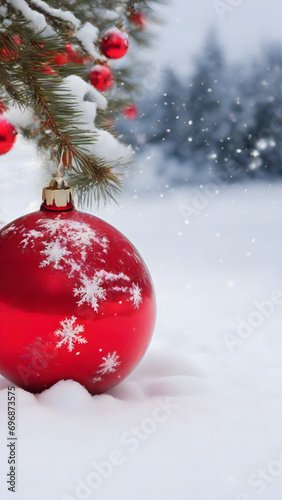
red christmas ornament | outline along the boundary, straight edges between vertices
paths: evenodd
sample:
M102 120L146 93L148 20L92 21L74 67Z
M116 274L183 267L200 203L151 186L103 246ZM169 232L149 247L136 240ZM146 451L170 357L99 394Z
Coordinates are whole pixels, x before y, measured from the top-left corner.
M50 63L54 65L61 66L66 65L69 61L69 57L67 53L68 52L62 52L55 55L50 59Z
M0 115L4 113L4 112L8 110L8 109L1 100L0 102Z
M136 106L133 104L128 104L125 108L123 114L124 118L131 120L135 119L138 115L138 111Z
M17 132L14 126L9 123L6 119L2 118L0 120L0 155L1 155L5 154L11 150L15 142L16 138Z
M1 48L0 51L0 59L4 60L5 61L16 60L18 56L19 52L19 47L23 44L18 36L14 36L13 35L12 40L8 37L4 37L5 41L5 47Z
M150 275L140 255L130 242L116 229L98 218L75 210L70 199L62 201L63 207L58 206L58 199L65 197L65 190L51 190L47 188L48 206L46 201L40 210L20 218L9 224L0 231L0 372L13 383L31 392L40 392L63 379L72 379L82 384L92 394L103 393L123 380L134 368L144 355L152 335L155 318L155 299Z
M78 64L82 64L85 62L85 58L81 55L69 44L66 45L66 50L69 62L72 62Z
M104 65L96 64L92 69L90 73L90 79L91 83L97 90L102 91L108 90L112 88L114 84L114 80L113 75L111 70L108 66Z
M107 57L111 59L118 59L122 57L127 53L129 44L129 40L128 35L124 32L116 28L112 28L106 31L104 35L100 41L100 45L102 53Z
M133 12L130 16L130 21L135 25L137 29L142 30L146 28L148 20L147 19L145 15L140 11L136 12Z

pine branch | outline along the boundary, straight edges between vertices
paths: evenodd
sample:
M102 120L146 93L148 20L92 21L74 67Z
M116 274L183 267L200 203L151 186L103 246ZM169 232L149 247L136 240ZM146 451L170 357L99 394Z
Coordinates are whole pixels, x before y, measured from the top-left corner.
M0 90L5 104L16 106L21 110L30 111L30 125L19 125L24 136L37 142L39 148L48 153L49 161L56 166L62 157L67 158L66 166L70 166L72 159L72 170L68 174L81 202L112 198L119 192L121 183L119 166L127 164L126 151L120 155L117 148L113 159L106 150L103 159L99 148L99 156L95 154L96 149L103 132L117 137L113 123L128 102L132 102L142 80L140 71L128 60L128 66L115 64L113 71L116 83L114 89L106 94L109 102L108 110L105 109L104 98L97 92L90 100L88 109L96 107L92 122L85 123L84 114L87 110L66 83L69 75L79 76L81 80L81 89L85 87L93 62L103 60L99 47L99 38L105 30L113 26L124 26L131 37L131 44L138 46L150 46L152 38L148 30L137 30L131 19L132 9L137 4L129 0L118 3L111 0L75 0L71 3L67 0L23 0L19 3L12 0L0 0L0 4L3 8L0 14ZM58 62L57 55L65 55L67 45L74 47L80 56L89 59L87 64L76 64L76 60L62 65ZM149 20L154 20L153 4L163 3L163 0L138 1L138 9L142 9ZM86 91L83 99L88 100ZM38 23L42 29L38 31Z

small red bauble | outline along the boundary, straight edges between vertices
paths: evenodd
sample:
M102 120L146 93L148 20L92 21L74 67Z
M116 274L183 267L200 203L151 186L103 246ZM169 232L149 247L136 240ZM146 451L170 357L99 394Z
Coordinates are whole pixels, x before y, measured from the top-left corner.
M128 104L125 108L123 112L124 119L125 118L131 120L135 119L138 115L138 111L136 106L133 104Z
M0 120L0 155L1 155L5 154L11 150L15 142L16 138L17 132L14 126L9 123L6 119L2 118Z
M140 11L139 12L135 12L130 15L130 21L135 25L137 29L142 30L146 28L147 24L147 19L145 15Z
M72 379L80 383L92 394L102 393L123 380L134 368L144 355L152 335L155 319L155 302L152 281L143 260L130 242L116 229L98 218L75 210L70 203L70 210L65 208L59 212L47 210L43 206L41 210L22 217L9 224L0 231L0 372L13 383L31 392L40 392L63 379Z
M5 37L6 42L6 46L0 49L0 59L4 60L5 61L16 60L18 56L19 52L19 47L23 44L18 36L14 36L12 37L14 44L10 41L9 37Z
M108 90L112 88L114 84L114 80L112 72L108 66L104 65L96 64L92 69L90 73L90 79L91 83L97 90L102 91Z
M4 113L4 112L8 110L8 109L1 100L0 102L0 115Z
M55 65L60 66L66 65L69 61L69 57L67 53L68 52L62 52L55 55L50 59L50 63Z
M85 61L84 57L77 52L70 44L67 44L66 46L66 50L69 62L72 62L78 64L83 64Z
M116 28L112 28L106 31L100 42L101 52L107 57L111 59L118 59L122 57L127 53L129 44L129 40L128 35L124 32Z

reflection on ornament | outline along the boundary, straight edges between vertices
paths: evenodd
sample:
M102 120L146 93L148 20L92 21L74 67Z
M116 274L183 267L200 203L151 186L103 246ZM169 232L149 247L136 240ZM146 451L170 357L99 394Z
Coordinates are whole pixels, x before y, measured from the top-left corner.
M107 30L100 41L100 45L102 53L107 57L111 59L118 59L122 57L127 53L129 45L129 40L128 35L124 32L116 28L112 28Z

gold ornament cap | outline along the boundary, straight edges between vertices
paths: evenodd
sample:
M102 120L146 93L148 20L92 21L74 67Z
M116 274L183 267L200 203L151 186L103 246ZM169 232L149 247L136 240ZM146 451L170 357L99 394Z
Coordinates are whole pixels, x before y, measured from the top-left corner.
M52 179L48 187L43 188L42 197L43 203L41 208L49 210L58 211L70 210L70 209L74 208L72 190L66 181L63 177L58 175Z

